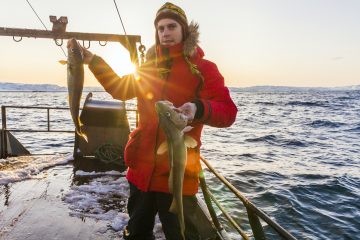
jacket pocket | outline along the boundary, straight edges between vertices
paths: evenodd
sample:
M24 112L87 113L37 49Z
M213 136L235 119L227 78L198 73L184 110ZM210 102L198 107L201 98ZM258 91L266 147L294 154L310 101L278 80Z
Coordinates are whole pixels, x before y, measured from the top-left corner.
M136 167L136 163L138 158L139 148L141 144L141 133L139 129L135 129L134 131L130 133L129 138L129 140L126 145L124 155L124 160L126 165L131 168L135 168Z

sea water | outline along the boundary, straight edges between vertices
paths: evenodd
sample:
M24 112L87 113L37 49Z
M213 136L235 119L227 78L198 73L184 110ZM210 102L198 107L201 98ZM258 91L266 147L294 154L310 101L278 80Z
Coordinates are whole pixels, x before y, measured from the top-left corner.
M201 153L214 167L219 172L251 201L292 234L299 239L360 239L360 91L278 91L258 92L233 89L231 94L239 111L235 122L231 127L222 129L205 126L202 139ZM34 154L72 154L74 135L70 133L39 133L13 132L20 142ZM0 92L0 105L67 107L67 92ZM101 178L97 178L85 189L78 187L71 189L62 197L75 217L80 212L73 198L79 198L88 191L101 193L127 192L126 185L116 177L116 173L110 172ZM205 170L207 182L210 189L224 207L244 228L246 232L250 233L246 218L246 210L237 198L218 181L215 177ZM7 108L7 129L47 129L46 110L20 109ZM19 160L21 168L0 172L0 184L2 185L37 176L46 167L62 163L68 157L49 157L38 162L24 163ZM114 230L120 230L126 222L126 217L117 212L96 210L98 199L85 197L82 206L91 207L93 212L86 217L108 219ZM50 125L51 130L74 130L69 112L65 110L51 110ZM100 100L111 100L110 96L103 92L95 92L94 99ZM231 237L236 239L240 237L229 224L223 224ZM269 239L277 239L277 235L264 224ZM135 126L134 117L130 113L129 118L132 130ZM131 101L127 103L127 108L135 108L135 103ZM224 219L219 210L216 210L220 218ZM0 164L6 165L6 160L1 160ZM77 172L78 176L89 173ZM4 191L0 191L0 197L4 195Z

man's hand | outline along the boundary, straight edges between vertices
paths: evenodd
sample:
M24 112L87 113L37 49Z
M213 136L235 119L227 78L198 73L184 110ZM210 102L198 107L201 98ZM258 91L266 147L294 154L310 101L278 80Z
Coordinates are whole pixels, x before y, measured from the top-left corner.
M188 120L189 123L191 123L194 119L197 109L196 105L194 103L188 102L178 108L179 112L180 112L186 116Z
M83 63L85 64L89 64L94 56L94 54L79 44L79 42L76 43L79 45L79 46L83 54ZM67 48L72 48L73 46L72 47L72 42L69 40L67 43Z

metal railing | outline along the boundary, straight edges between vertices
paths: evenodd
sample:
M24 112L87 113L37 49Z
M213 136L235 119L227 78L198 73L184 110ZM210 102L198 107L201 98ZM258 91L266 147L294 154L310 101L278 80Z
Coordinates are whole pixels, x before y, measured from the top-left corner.
M267 215L263 211L258 208L250 201L237 189L229 182L219 173L215 170L205 158L200 157L203 163L207 166L208 170L216 176L230 191L234 193L237 198L242 202L245 207L247 211L249 222L255 239L266 239L264 231L259 219L260 218L264 221L273 229L284 239L293 240L297 239ZM225 216L243 238L244 239L250 239L236 222L226 211L219 203L211 192L207 189L203 172L200 176L200 183L204 196L206 204L207 203L209 210L214 222L214 224L218 229L219 225L215 223L219 220L215 220L216 216L212 212L212 206L209 206L211 204L208 199L211 198L213 201L219 208Z
M38 132L61 133L75 133L75 131L73 130L53 130L51 129L50 110L58 110L69 111L69 108L65 107L50 107L28 106L13 106L7 105L9 106L1 106L1 113L2 125L0 133L1 147L0 158L4 158L8 157L7 148L7 141L6 137L7 135L6 133L11 131L12 132ZM41 109L46 110L47 114L46 117L47 127L44 129L15 129L7 128L7 111L5 111L9 108L18 109ZM135 118L137 127L139 119L138 113L136 109L126 109L127 112L135 112L136 114ZM81 107L80 110L82 109Z

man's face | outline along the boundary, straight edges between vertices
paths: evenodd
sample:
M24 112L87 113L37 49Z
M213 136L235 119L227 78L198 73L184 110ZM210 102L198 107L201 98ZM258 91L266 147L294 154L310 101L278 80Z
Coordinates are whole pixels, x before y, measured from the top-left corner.
M159 20L156 27L159 40L161 45L168 46L172 46L177 44L181 42L183 37L182 34L182 28L180 24L176 21L172 19L166 18Z

